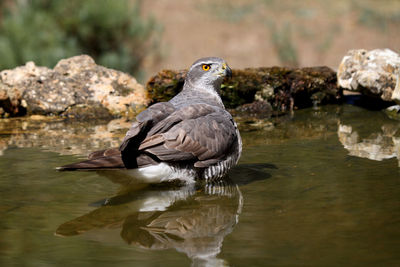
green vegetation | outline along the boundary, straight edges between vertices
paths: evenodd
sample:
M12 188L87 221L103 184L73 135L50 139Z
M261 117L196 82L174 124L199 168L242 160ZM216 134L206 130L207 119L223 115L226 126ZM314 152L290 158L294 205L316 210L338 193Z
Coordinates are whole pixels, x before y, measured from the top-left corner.
M231 23L238 23L242 21L246 17L252 14L256 7L254 3L237 5L238 4L228 0L218 1L206 2L199 4L199 8L205 12L211 14L217 18Z
M374 27L380 30L387 30L390 24L398 25L400 22L400 9L393 9L393 12L387 12L372 8L367 6L363 6L361 5L356 5L359 10L358 23L367 27Z
M271 35L271 39L281 63L287 66L295 67L299 66L298 61L297 49L292 37L291 23L286 23L279 29L275 23L269 23L270 33Z
M0 19L0 69L11 68L24 64L28 61L33 61L38 65L53 67L57 61L63 58L80 54L87 54L93 57L98 64L132 73L137 74L146 55L157 49L160 26L152 19L146 19L140 16L140 1L133 2L126 0L87 0L83 1L75 0L64 1L60 0L28 0L24 1L8 2L2 5Z

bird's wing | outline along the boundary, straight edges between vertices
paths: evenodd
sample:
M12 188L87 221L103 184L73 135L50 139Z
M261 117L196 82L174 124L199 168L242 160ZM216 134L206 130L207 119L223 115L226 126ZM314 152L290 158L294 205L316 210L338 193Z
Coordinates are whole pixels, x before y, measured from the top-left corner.
M80 169L91 170L117 168L129 168L129 164L139 165L142 166L151 165L156 163L152 158L144 154L141 155L137 154L137 149L146 136L149 129L155 124L162 120L174 111L175 109L172 104L165 102L161 102L153 105L141 113L136 117L137 121L135 122L127 133L120 148L114 148L93 152L88 156L88 160L63 166L56 168L59 170L76 170ZM133 160L129 161L129 155L133 155Z
M143 140L138 148L140 152L144 152L152 155L163 161L175 162L184 161L195 161L195 167L206 167L217 162L226 156L226 153L230 151L237 137L235 125L231 116L228 112L222 109L205 104L195 104L181 109L175 112L154 126L149 132L148 136Z
M105 152L104 150L95 152L90 155L88 160L83 161L62 166L57 168L57 169L61 171L82 170L87 170L110 169L116 169L125 168L121 158L120 152L116 149L109 149L116 153L109 154L101 156L101 152Z
M121 152L122 159L124 164L127 168L134 168L138 166L138 162L133 160L139 156L137 152L139 146L141 142L145 139L147 135L149 130L156 124L164 119L169 115L175 111L174 107L171 103L167 102L161 102L153 105L139 114L129 130L126 135L119 149Z
M93 152L88 156L88 160L83 161L62 166L57 168L60 171L85 170L90 170L113 169L122 169L126 167L122 160L121 153L117 147L109 149ZM146 166L156 164L157 162L146 154L141 154L136 157L136 161L139 166Z
M111 148L103 150L93 152L88 155L88 158L89 160L104 157L119 155L120 157L120 150L119 152L118 148Z

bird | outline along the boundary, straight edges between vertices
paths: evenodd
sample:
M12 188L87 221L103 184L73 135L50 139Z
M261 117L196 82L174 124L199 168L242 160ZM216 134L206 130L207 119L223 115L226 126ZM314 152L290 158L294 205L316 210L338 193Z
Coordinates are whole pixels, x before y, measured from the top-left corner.
M119 148L111 148L94 152L88 156L88 160L59 167L58 170L64 171L73 170L95 170L114 169L123 170L136 179L150 183L158 183L178 180L187 183L192 183L200 180L207 181L215 181L225 177L230 169L237 164L242 152L242 140L236 123L230 113L226 110L220 95L221 85L225 77L232 78L232 70L222 58L216 57L208 57L199 59L193 63L187 72L182 91L167 102L155 103L137 115L131 127L127 132Z

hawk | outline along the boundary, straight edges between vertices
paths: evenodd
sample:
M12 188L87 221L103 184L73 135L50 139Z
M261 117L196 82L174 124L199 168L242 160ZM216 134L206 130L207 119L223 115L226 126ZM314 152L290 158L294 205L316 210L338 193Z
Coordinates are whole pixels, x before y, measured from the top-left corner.
M157 103L140 113L126 134L119 149L113 148L91 153L88 160L59 167L59 170L73 170L126 169L126 172L138 179L151 183L179 180L189 183L199 180L214 181L225 176L230 168L237 164L242 150L242 143L240 134L236 124L231 115L225 108L220 96L221 84L225 77L231 77L232 71L223 59L215 57L207 57L195 61L187 73L182 91L169 101Z

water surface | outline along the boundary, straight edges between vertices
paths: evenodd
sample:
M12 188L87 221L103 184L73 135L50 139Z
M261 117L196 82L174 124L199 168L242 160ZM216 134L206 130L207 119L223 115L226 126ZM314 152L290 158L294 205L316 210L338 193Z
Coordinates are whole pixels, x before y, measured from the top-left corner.
M0 122L0 262L1 266L52 266L56 265L85 266L186 266L194 265L271 266L305 265L318 266L400 266L400 123L387 119L383 113L369 111L350 106L331 106L316 110L299 110L292 116L278 118L274 123L261 124L243 120L240 125L244 143L243 155L239 164L223 183L186 186L146 186L132 183L120 172L56 172L54 167L81 159L91 150L118 145L129 123L121 120L95 125L75 122L10 120Z

